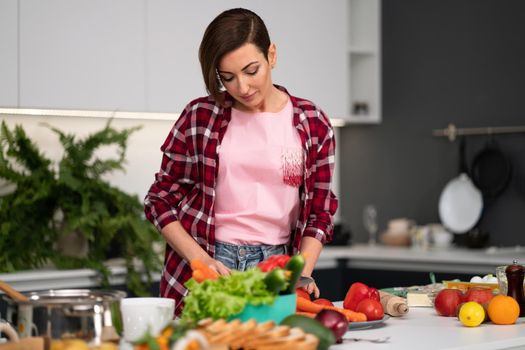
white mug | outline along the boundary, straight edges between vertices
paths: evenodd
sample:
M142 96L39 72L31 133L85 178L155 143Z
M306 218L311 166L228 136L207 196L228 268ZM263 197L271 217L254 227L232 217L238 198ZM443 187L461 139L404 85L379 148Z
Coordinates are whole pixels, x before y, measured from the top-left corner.
M11 342L17 342L20 340L16 331L8 322L0 320L0 333L4 333Z
M173 320L175 308L175 299L155 297L138 297L134 298L123 298L120 303L123 323L123 331L125 341L132 342L137 340L149 331L152 335L157 336L166 325Z

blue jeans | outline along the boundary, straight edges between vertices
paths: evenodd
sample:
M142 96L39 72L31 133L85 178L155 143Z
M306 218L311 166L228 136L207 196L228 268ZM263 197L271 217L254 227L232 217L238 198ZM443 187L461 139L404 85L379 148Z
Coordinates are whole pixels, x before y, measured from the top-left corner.
M269 256L287 254L287 245L236 245L217 241L215 247L215 259L223 263L227 268L243 271L249 268L254 267L260 262L267 259Z

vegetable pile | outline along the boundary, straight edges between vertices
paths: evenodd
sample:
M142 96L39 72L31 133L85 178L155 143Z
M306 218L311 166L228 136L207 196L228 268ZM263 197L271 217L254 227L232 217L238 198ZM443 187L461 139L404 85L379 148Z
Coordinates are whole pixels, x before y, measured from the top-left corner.
M279 294L289 294L295 292L295 286L300 276L305 264L304 258L299 254L292 257L284 255L276 255L260 263L258 267L249 269L245 271L234 271L228 276L220 276L213 270L200 261L195 260L190 263L193 271L192 276L185 284L188 290L188 294L184 299L184 306L181 316L183 322L198 321L205 318L220 319L226 319L234 315L241 313L247 304L257 305L266 304L272 304Z
M188 289L189 293L184 300L185 304L181 316L181 320L192 320L197 321L206 318L211 318L215 319L226 318L241 312L248 303L256 305L273 303L276 296L272 291L268 290L264 281L266 274L258 269L250 269L244 272L232 271L231 276L221 276L214 280L210 279L198 282L192 278L185 285Z

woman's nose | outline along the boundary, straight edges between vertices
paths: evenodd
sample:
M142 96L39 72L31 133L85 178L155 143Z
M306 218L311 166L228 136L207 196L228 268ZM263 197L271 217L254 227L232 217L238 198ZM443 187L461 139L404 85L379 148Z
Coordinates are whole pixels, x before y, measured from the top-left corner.
M238 80L238 89L240 94L244 94L248 93L249 89L249 85L247 81L242 77L239 77Z

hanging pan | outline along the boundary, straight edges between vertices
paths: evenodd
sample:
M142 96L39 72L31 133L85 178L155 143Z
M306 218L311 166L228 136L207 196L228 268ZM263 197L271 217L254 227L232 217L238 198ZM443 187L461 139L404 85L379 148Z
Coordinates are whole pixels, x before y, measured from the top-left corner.
M465 233L474 227L480 218L483 206L483 200L481 192L476 187L468 176L468 171L465 158L465 139L460 137L459 142L459 175L449 181L441 193L439 201L439 214L442 224L450 231L454 233L461 234Z
M474 157L471 168L471 175L475 185L480 189L485 199L492 200L499 196L507 187L512 176L512 165L510 159L502 150L493 138L491 137L483 149Z

